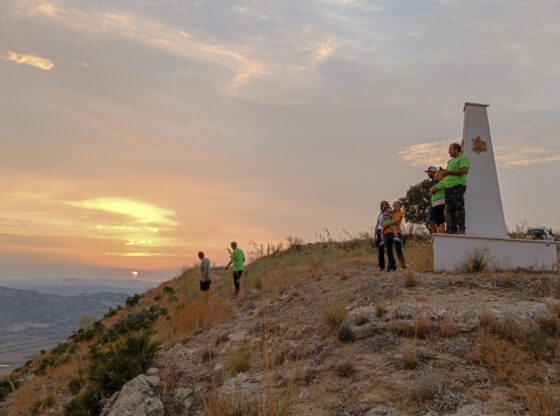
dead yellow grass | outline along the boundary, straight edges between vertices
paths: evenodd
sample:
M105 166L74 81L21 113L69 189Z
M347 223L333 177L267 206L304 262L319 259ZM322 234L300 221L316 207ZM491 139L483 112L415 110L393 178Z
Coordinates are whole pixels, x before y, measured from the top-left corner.
M230 302L224 299L220 299L215 296L210 296L207 302L203 299L199 299L193 300L173 315L171 322L171 327L175 335L184 335L190 332L204 328L213 323L223 322L231 318L232 308Z

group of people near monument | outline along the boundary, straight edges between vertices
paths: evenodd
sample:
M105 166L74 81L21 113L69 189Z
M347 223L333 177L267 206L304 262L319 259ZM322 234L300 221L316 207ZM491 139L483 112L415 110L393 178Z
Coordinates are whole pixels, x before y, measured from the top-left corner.
M428 214L428 220L431 232L436 233L465 234L465 207L464 196L466 189L466 179L470 166L468 158L463 155L461 144L454 143L449 146L449 153L451 157L445 169L431 166L425 171L433 182L430 191L431 201ZM396 271L395 253L402 269L406 268L406 262L402 248L403 238L401 227L404 216L401 210L401 201L395 201L391 206L388 201L381 201L380 210L375 227L374 242L378 249L378 262L381 270ZM234 295L238 295L240 288L240 280L244 270L245 257L243 251L237 247L237 242L231 242L231 253L230 260L225 269L233 266ZM209 289L211 282L211 270L210 261L205 256L203 252L199 252L198 256L201 261L200 266L200 290L206 293ZM387 257L387 265L385 261L385 252ZM447 226L444 218L447 217Z
M428 221L431 233L465 234L465 205L464 196L466 189L466 179L470 166L469 160L462 152L462 146L456 142L449 146L449 153L451 157L445 169L431 166L425 171L432 182L430 190L430 204L428 214ZM396 270L394 250L402 268L406 268L406 263L402 249L402 240L401 223L403 219L400 201L395 201L392 206L386 201L381 201L380 210L375 227L374 242L378 249L378 263L381 270L385 270L385 250L387 257L387 270L392 271Z
M452 143L449 148L449 154L451 158L448 163L446 169L431 166L425 171L432 182L432 186L430 189L431 203L429 208L428 219L431 233L465 234L465 204L464 195L467 187L466 180L470 165L468 158L462 154L462 149L461 145L457 143ZM447 228L445 218L445 217L447 217Z

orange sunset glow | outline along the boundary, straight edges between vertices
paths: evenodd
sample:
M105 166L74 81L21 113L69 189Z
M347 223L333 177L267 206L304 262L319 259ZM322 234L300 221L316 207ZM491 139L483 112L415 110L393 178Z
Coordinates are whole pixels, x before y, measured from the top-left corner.
M490 2L485 13L459 2L428 2L411 7L386 1L321 0L264 4L252 2L82 2L67 0L6 0L0 7L0 195L0 278L17 279L57 277L130 278L136 270L140 279L165 280L186 265L197 264L197 252L203 250L215 265L226 264L231 240L250 253L254 244L279 243L294 235L311 242L326 228L335 238L372 229L380 200L397 200L410 186L424 179L426 166L446 164L448 145L462 134L462 106L465 101L488 102L506 222L511 229L525 220L531 225L560 228L556 212L560 202L557 181L560 164L559 111L560 84L555 69L560 61L557 45L560 35L550 11L530 10L541 24L526 25L527 4L515 1L513 6ZM432 16L432 25L421 24L420 16Z

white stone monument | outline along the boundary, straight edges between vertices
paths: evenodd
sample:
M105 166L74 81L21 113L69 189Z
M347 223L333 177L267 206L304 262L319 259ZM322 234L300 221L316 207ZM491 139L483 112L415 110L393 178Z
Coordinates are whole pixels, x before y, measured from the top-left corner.
M463 145L463 154L467 156L471 166L467 176L467 190L465 194L466 233L462 235L433 234L434 271L451 271L463 269L474 256L484 256L488 269L524 269L548 271L557 269L557 252L555 243L551 242L508 238L497 176L496 166L487 113L487 105L466 102L464 108Z

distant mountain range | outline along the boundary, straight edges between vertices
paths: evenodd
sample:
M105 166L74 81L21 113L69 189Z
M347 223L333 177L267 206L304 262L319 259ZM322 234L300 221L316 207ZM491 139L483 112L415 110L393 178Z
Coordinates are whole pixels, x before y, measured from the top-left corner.
M16 281L21 285L30 285L37 290L12 288L0 286L0 376L24 364L26 360L36 356L41 349L49 349L64 340L78 328L80 318L85 314L100 318L107 312L110 307L115 307L132 294L145 292L146 288L158 285L153 282L139 282L96 280L69 279L56 281ZM73 294L72 296L60 296L62 295ZM0 285L6 282L0 280Z
M135 280L97 279L90 279L71 278L67 279L6 279L0 280L0 286L17 289L29 289L48 294L54 294L64 296L73 296L83 294L92 294L105 292L114 293L123 293L129 295L133 295L137 293L142 293L158 285L159 282Z

